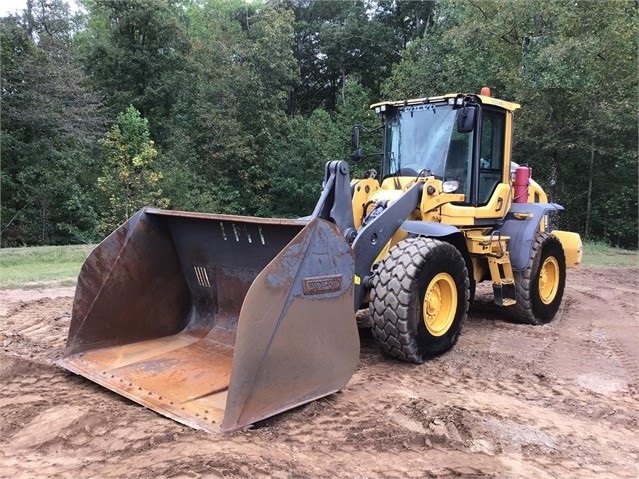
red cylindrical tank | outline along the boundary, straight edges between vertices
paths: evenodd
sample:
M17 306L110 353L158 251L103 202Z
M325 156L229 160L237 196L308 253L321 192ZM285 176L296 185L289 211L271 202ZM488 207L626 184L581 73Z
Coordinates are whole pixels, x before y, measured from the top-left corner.
M528 191L532 170L529 166L518 166L515 170L515 176L513 185L514 187L514 202L519 203L526 203L528 196Z

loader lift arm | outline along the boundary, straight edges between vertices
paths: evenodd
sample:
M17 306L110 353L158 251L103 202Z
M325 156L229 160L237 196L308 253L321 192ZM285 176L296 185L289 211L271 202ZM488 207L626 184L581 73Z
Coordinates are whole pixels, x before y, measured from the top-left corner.
M372 266L374 261L387 243L414 209L418 207L423 189L423 183L417 182L405 191L403 195L389 205L374 219L358 230L354 228L349 169L346 161L332 161L326 165L323 191L311 217L317 217L335 223L351 246L355 257L354 298L354 308L356 312L360 308L367 292L371 288Z

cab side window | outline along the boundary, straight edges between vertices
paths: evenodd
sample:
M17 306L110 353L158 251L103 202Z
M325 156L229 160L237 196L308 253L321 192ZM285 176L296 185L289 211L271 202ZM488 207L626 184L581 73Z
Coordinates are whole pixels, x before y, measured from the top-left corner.
M444 175L446 179L459 181L461 187L455 192L468 194L470 190L470 184L471 176L469 173L472 163L472 151L473 145L472 143L473 137L472 133L462 133L454 132L450 142L447 156L445 173Z
M479 204L486 204L489 200L496 187L501 181L503 170L505 113L484 108L482 112L480 151L479 194L478 196Z

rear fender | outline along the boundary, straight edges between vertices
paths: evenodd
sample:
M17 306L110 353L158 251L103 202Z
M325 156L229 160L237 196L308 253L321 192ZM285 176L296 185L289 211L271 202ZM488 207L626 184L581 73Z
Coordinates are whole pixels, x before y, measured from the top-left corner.
M513 203L510 209L502 223L498 225L496 229L500 230L501 235L510 237L508 244L508 250L513 271L521 271L527 268L531 253L534 239L537 233L540 229L540 225L544 217L547 213L560 211L564 209L561 205L552 203Z

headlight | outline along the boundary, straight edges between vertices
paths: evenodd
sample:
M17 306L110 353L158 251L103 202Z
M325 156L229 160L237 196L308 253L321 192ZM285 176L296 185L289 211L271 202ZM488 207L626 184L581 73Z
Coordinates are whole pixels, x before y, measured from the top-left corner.
M442 183L442 192L445 193L451 193L457 191L460 187L461 186L459 181L455 180L447 180Z

